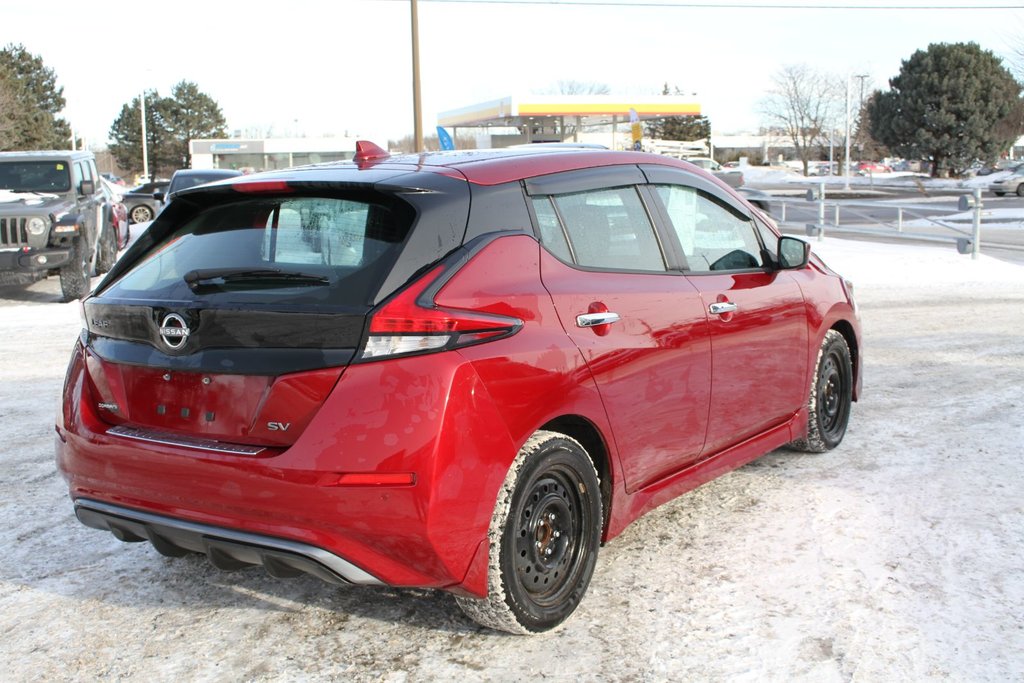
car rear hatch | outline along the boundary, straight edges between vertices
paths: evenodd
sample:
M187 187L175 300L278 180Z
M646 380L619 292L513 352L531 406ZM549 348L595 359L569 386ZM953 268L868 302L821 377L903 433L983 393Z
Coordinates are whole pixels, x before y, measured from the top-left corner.
M250 181L182 194L85 303L86 329L83 336L89 389L99 414L119 436L204 449L255 454L291 445L315 414L363 343L367 315L381 300L461 242L466 222L465 183L437 176L427 179L443 189L375 182L350 172L362 182L312 182L294 174L279 180ZM431 208L443 203L442 217Z

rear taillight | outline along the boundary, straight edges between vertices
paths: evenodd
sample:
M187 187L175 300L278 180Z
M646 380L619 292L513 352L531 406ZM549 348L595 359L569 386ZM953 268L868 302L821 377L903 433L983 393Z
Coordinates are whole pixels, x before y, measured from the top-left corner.
M368 337L360 358L366 360L451 349L503 338L514 334L524 322L514 317L438 306L431 295L439 288L434 287L445 268L439 267L431 271L383 305L371 318Z

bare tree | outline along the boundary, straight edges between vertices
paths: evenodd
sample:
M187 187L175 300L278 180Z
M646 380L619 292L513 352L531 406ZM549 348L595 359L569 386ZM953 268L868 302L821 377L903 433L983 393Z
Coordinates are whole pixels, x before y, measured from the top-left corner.
M396 154L408 154L415 153L413 135L406 135L399 139L388 139L388 146L389 151ZM457 135L454 140L455 149L459 150L476 149L476 138L471 135ZM423 142L423 147L424 151L438 151L440 147L439 137L435 134L425 136Z
M570 95L610 95L610 89L608 85L603 83L578 81L569 79L570 80L558 80L551 94Z
M844 96L835 77L821 73L804 64L784 66L773 78L774 86L760 104L760 113L766 118L768 127L782 130L793 143L797 156L802 163L804 175L808 174L809 161L828 143L829 132L836 128L839 116L840 103Z

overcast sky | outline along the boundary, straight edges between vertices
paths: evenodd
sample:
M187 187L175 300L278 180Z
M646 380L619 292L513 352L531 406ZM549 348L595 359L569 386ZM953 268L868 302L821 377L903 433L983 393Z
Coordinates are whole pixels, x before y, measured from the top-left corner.
M1007 59L1024 43L1024 1L1004 0L733 0L728 4L706 0L596 0L480 0L418 0L424 131L432 132L438 113L509 95L553 92L559 79L601 83L625 98L657 94L665 83L696 95L717 134L756 130L761 122L756 106L782 65L804 63L838 74L867 74L875 87L884 87L908 56L934 42L975 42ZM271 136L351 134L383 142L413 132L409 0L293 0L287 3L222 0L121 3L54 0L0 0L0 43L21 43L54 70L67 100L66 117L93 145L104 143L120 108L145 87L166 96L175 82L191 80L220 104L231 130L270 132ZM881 9L889 4L932 9Z

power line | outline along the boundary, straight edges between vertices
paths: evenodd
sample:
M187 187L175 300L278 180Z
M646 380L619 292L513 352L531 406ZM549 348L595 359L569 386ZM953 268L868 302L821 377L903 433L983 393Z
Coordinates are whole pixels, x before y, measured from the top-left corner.
M425 3L447 4L562 6L613 7L714 9L760 9L793 10L805 9L820 10L909 10L913 11L960 10L1024 10L1024 5L978 5L974 4L926 5L880 5L858 4L787 4L775 3L771 4L701 2L667 0L662 2L648 0L633 2L626 0L418 0ZM388 0L392 2L407 2L410 0Z

